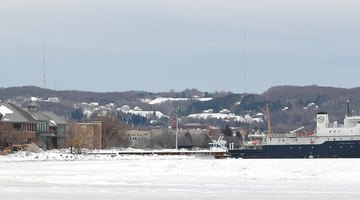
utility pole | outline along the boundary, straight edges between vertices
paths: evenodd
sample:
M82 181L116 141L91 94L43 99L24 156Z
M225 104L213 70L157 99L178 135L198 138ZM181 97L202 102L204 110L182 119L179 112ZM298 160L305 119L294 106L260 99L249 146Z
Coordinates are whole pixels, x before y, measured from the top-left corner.
M176 137L175 142L176 150L178 150L178 132L179 128L178 121L178 116L176 113Z

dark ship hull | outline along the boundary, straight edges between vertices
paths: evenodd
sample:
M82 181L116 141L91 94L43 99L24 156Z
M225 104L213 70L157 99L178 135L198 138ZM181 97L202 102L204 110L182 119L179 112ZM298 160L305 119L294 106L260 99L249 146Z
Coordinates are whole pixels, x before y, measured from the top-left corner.
M265 145L248 148L240 149L229 150L230 157L235 158L360 158L360 140L354 140L352 141L327 141L321 144L310 144L274 145Z

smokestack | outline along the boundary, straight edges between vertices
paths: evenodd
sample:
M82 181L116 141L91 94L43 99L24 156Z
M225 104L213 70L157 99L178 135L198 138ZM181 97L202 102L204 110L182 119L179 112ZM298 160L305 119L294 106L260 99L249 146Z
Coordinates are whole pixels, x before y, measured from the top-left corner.
M350 109L350 102L348 99L346 102L346 117L351 117L352 115Z

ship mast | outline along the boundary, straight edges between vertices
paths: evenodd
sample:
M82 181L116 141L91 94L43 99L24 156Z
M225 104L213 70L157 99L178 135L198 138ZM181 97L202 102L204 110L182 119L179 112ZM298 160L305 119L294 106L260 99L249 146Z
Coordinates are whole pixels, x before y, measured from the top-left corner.
M268 134L272 135L272 131L270 117L270 113L268 105L268 102L266 105L266 110L267 122L268 130Z
M270 135L272 135L273 134L271 126L270 115L270 113L268 103L266 105L266 111L262 109L262 108L258 106L260 110L266 114L267 121L268 133Z

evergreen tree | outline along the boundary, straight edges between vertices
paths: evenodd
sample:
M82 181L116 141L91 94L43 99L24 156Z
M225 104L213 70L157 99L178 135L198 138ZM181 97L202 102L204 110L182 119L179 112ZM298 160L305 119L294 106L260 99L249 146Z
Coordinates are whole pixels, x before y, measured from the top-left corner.
M71 119L78 120L76 121L80 122L84 119L85 115L83 114L83 110L80 108L76 109L71 113Z
M223 131L225 137L226 136L232 136L233 134L231 129L229 125L230 124L226 124L226 125Z

